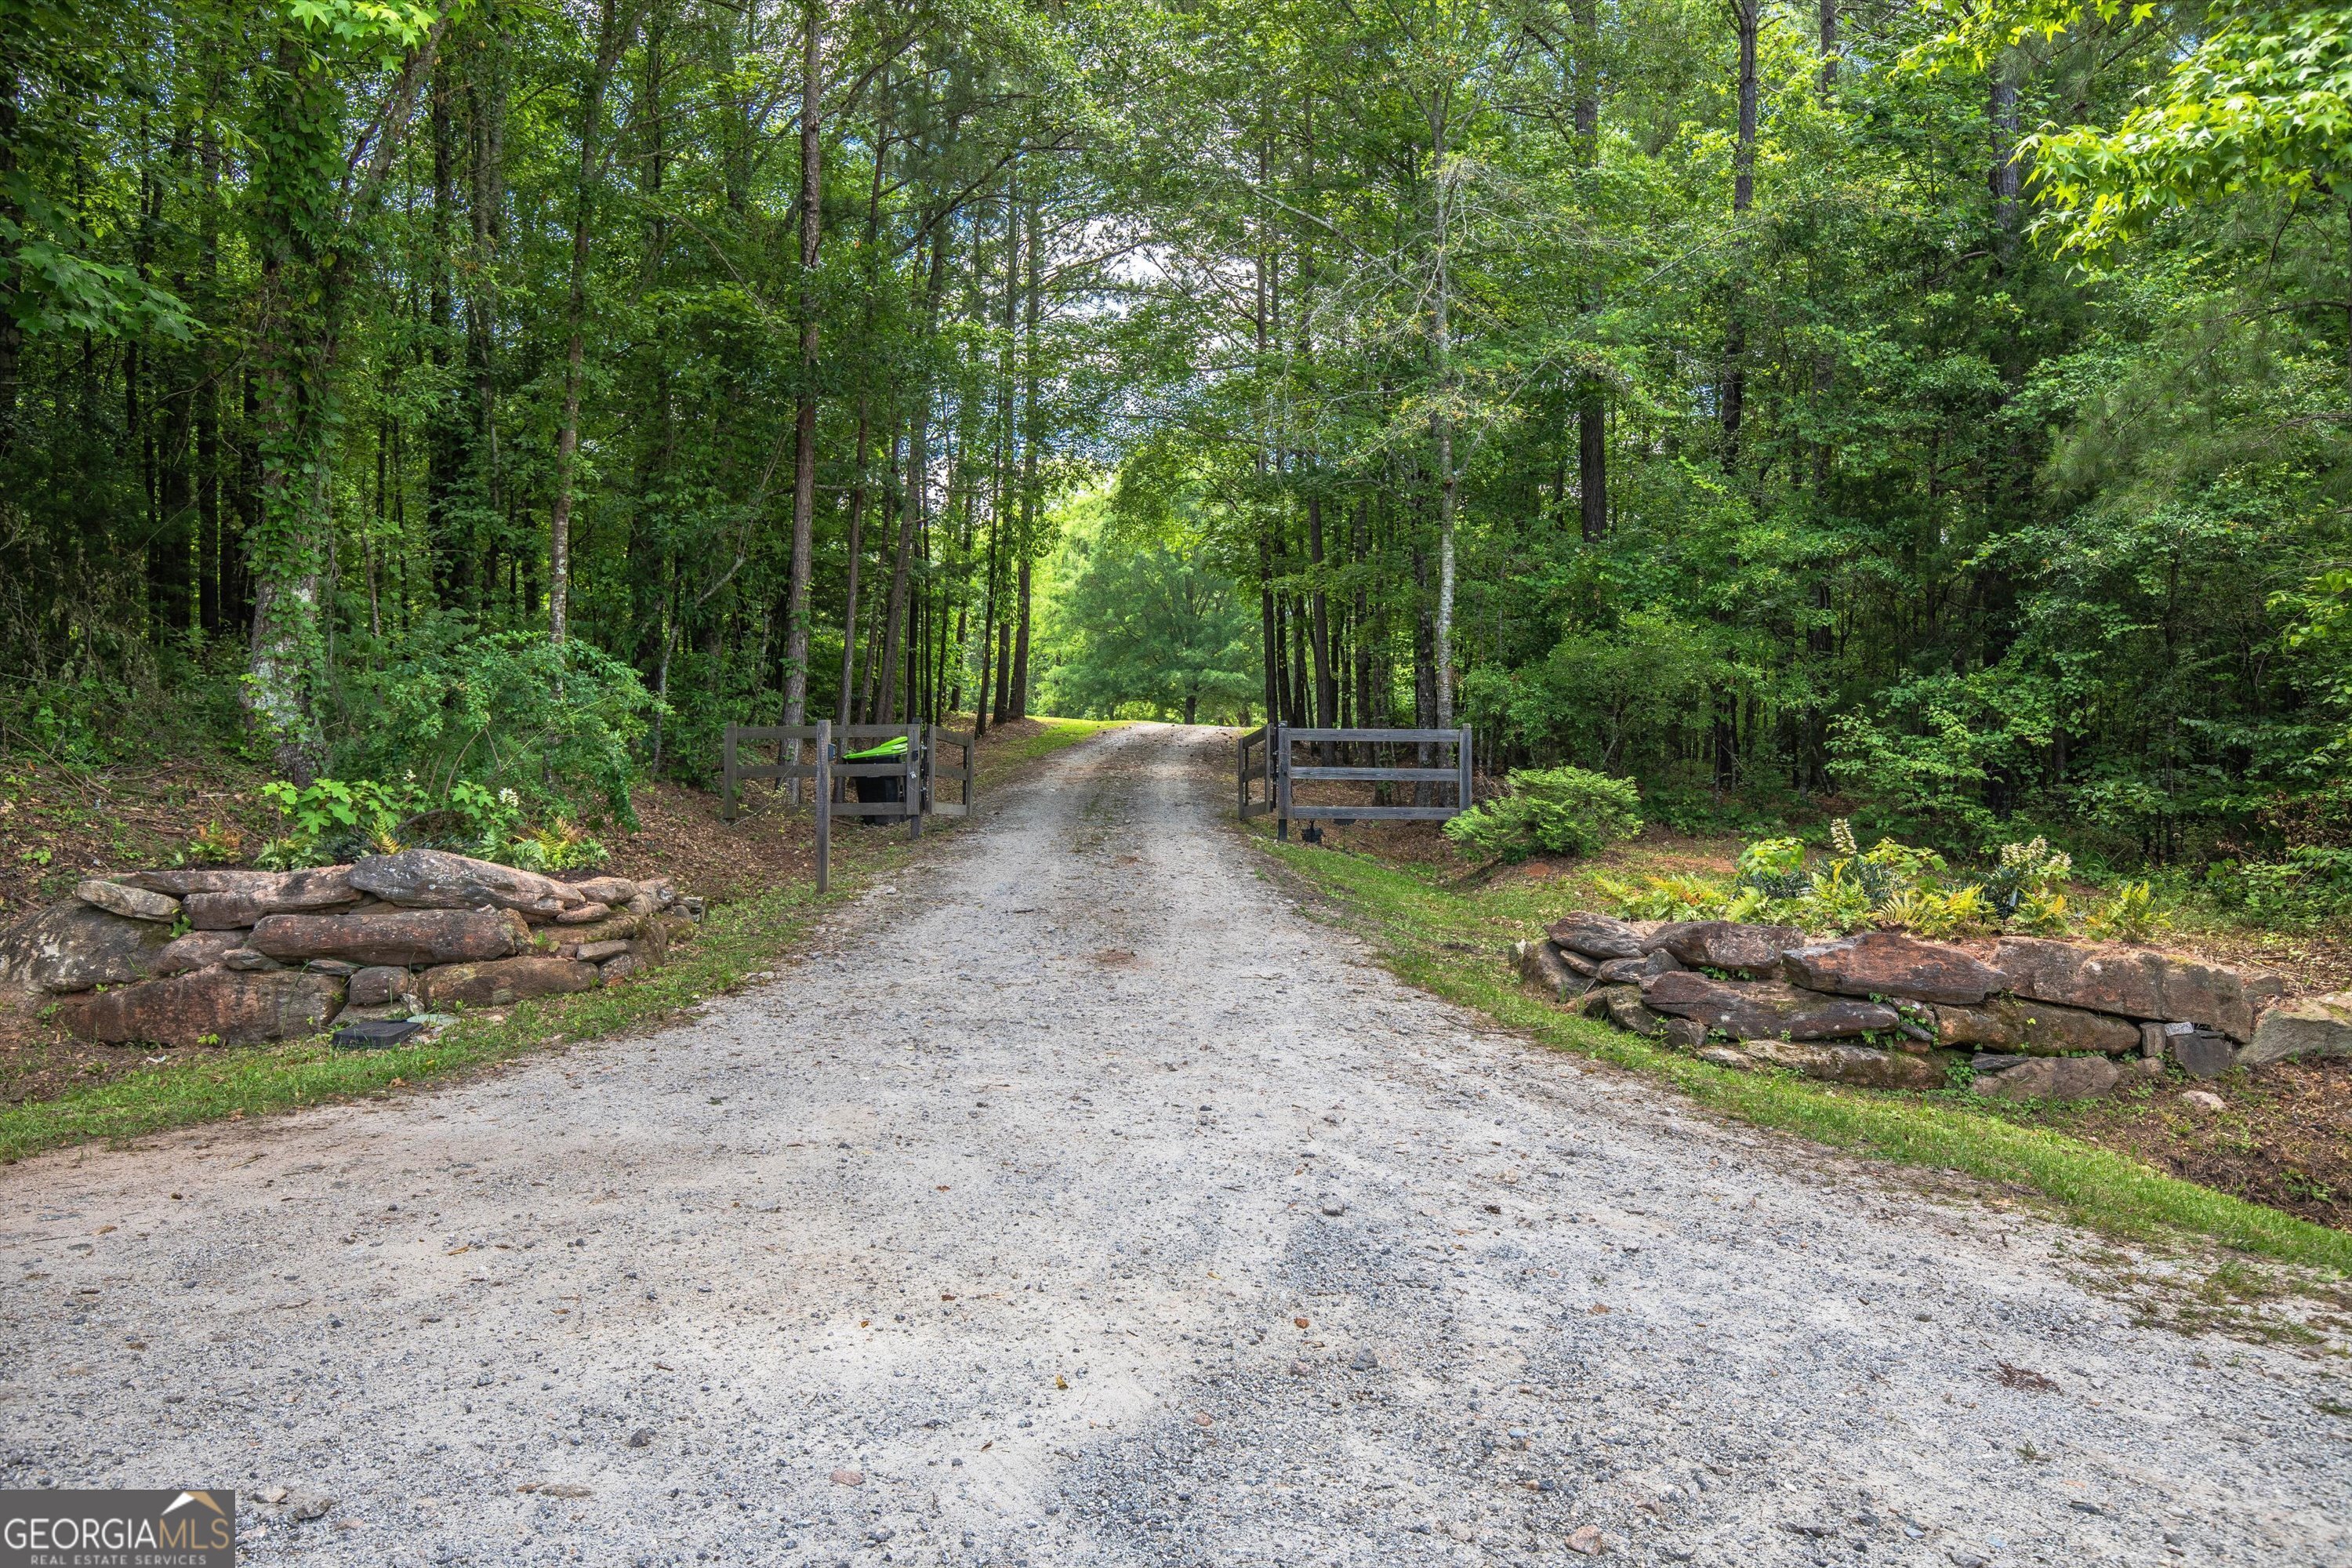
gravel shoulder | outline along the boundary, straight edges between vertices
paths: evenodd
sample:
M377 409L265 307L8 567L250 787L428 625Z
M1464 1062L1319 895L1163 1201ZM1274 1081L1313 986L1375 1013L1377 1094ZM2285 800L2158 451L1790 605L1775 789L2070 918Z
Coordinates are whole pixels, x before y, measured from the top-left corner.
M1077 746L855 910L777 978L653 1037L578 1047L434 1093L29 1161L0 1174L0 1486L224 1485L240 1491L247 1563L1556 1563L1601 1537L1612 1560L1715 1563L2352 1563L2352 1424L2347 1379L2287 1351L2150 1329L2070 1279L2067 1232L2018 1215L1923 1196L1805 1144L1692 1115L1669 1095L1540 1050L1393 981L1346 937L1304 918L1224 822L1227 743L1218 731L1142 726Z

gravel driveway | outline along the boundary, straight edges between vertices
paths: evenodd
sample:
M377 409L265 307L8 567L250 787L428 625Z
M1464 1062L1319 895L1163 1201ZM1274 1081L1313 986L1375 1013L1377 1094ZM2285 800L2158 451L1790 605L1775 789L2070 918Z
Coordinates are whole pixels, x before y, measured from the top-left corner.
M1275 890L1226 826L1229 742L1213 731L1140 727L1069 751L779 976L654 1037L572 1047L475 1084L106 1151L51 1155L0 1172L0 1483L226 1486L241 1492L247 1563L1337 1563L1661 1562L1715 1563L2352 1563L2352 1450L2347 1381L2288 1352L2145 1328L2068 1279L2055 1227L1895 1186L1799 1142L1713 1124L1641 1083L1541 1051L1397 984Z

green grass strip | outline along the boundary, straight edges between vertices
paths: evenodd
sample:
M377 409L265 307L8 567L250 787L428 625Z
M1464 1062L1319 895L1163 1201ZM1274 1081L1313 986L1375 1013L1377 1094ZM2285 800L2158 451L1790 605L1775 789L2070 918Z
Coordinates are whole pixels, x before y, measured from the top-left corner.
M822 900L809 883L780 888L712 909L691 940L672 944L669 962L618 987L518 1003L499 1016L467 1015L429 1043L373 1051L334 1050L323 1039L173 1054L173 1058L51 1100L0 1107L0 1164L43 1151L94 1141L118 1142L172 1129L338 1102L450 1079L564 1041L586 1040L671 1019L697 1003L731 989L792 950L819 913L902 866L917 847L894 831L837 839L834 890ZM979 800L1024 765L1114 726L1096 721L1047 720L1045 728L984 757ZM931 823L926 836L961 828L961 822Z
M1402 868L1370 858L1266 840L1267 849L1352 916L1400 978L1560 1049L1606 1060L1667 1083L1708 1108L1755 1123L1909 1164L1956 1170L2042 1194L2072 1220L2108 1233L2150 1241L2190 1233L2254 1255L2341 1274L2352 1273L2352 1236L2165 1174L2132 1159L2044 1128L2024 1126L1957 1106L1812 1081L1784 1072L1742 1072L1675 1053L1546 1001L1518 983L1492 908L1482 908L1478 894L1444 887L1427 870Z

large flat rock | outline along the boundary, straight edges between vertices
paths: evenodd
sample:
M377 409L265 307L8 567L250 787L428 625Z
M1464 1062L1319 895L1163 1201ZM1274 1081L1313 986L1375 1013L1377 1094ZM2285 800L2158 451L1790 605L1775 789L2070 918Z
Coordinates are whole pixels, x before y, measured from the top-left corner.
M77 900L47 910L0 937L0 986L58 994L85 991L100 984L122 984L142 980L154 972L162 953L172 940L169 927L149 920L127 918Z
M1864 1087L1893 1089L1932 1090L1945 1087L1948 1071L1941 1061L1927 1056L1846 1044L1766 1039L1743 1040L1738 1049L1752 1060L1792 1069L1809 1078Z
M1806 934L1793 927L1711 921L1675 922L1660 927L1642 942L1643 952L1664 952L1682 963L1694 968L1709 968L1764 978L1780 973L1783 953L1806 944Z
M2142 1048L2143 1036L2139 1026L2123 1018L2061 1005L1999 995L1978 1006L1938 1005L1934 1009L1939 1044L2039 1055L2058 1055L2089 1051L2122 1056Z
M280 879L289 873L239 868L187 868L139 870L116 874L111 879L183 899L194 893L248 891Z
M614 907L625 906L642 890L638 883L630 879L609 875L603 875L570 884L588 901L599 902Z
M601 984L602 976L594 964L555 956L533 954L480 963L456 963L428 969L419 979L420 996L426 1005L436 1008L455 1005L478 1006L502 1005L532 997L587 991Z
M181 912L181 901L168 895L121 882L94 878L83 880L74 889L75 897L85 903L123 917L170 924L177 921Z
M2252 1037L2256 1001L2269 992L2273 978L2263 972L2256 973L2253 994L2238 970L2140 949L2089 946L2045 939L2011 938L2000 942L1995 961L2018 995L2133 1018L2198 1023L2210 1026L2242 1042Z
M284 914L265 917L256 924L247 944L255 951L281 961L331 957L361 964L409 966L505 958L520 946L514 916L500 910L377 908L336 914Z
M60 1021L74 1035L107 1043L153 1042L175 1046L230 1045L305 1036L320 1030L342 1005L344 983L331 975L290 970L244 972L215 967L72 999L60 1011Z
M396 906L430 909L501 908L551 916L557 910L590 901L577 888L539 874L442 851L420 848L361 858L350 871L352 886Z
M350 882L350 866L337 866L289 872L257 874L259 879L226 888L200 889L185 895L184 909L191 924L200 930L238 929L250 926L268 914L321 911L355 904L362 896Z
M1638 958L1642 952L1641 933L1628 922L1589 911L1577 911L1549 926L1547 935L1563 948L1595 960Z
M1988 1076L1979 1076L1971 1086L1974 1094L2015 1100L2078 1100L2100 1098L2111 1092L2123 1080L2124 1070L2108 1058L2086 1057L2040 1058Z
M170 942L159 954L154 973L160 976L187 973L219 963L229 952L245 947L249 933L242 931L191 931Z
M1895 1027L1900 1020L1894 1010L1882 1005L1821 994L1773 981L1725 981L1690 971L1675 971L1644 979L1640 989L1643 1002L1651 1011L1690 1018L1740 1039L1819 1039L1853 1037Z
M1811 989L1855 995L1885 995L1933 1003L1971 1005L2009 987L2005 973L1959 948L1894 931L1871 931L1826 942L1800 946L1784 954L1784 970L1790 981Z

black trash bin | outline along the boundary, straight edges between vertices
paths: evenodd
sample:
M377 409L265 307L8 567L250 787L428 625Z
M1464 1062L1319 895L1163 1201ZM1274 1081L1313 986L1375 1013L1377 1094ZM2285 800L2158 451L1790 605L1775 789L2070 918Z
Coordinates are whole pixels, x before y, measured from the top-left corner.
M837 761L843 764L888 763L898 763L902 771L883 776L857 776L845 781L853 785L856 799L862 804L901 803L904 799L905 777L903 770L908 752L908 738L900 734L866 750L843 754ZM860 819L866 825L885 824L897 818L868 814Z

